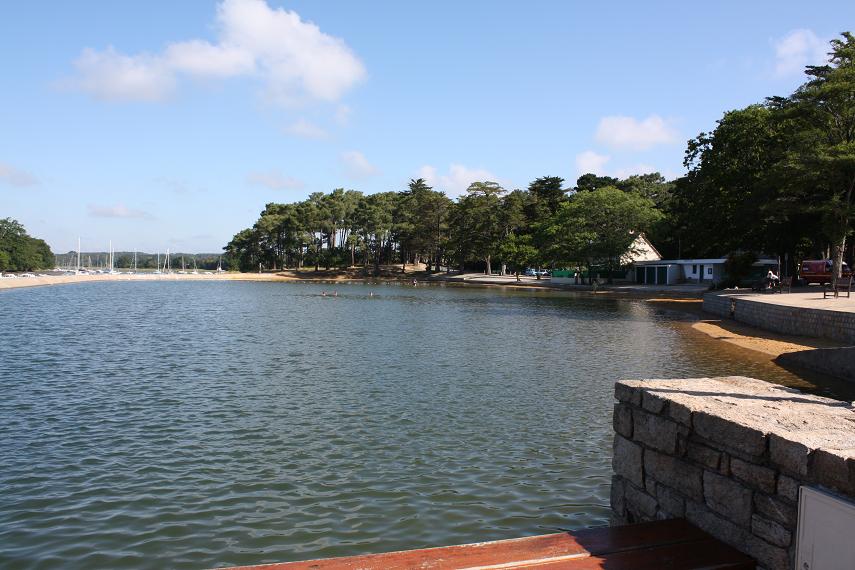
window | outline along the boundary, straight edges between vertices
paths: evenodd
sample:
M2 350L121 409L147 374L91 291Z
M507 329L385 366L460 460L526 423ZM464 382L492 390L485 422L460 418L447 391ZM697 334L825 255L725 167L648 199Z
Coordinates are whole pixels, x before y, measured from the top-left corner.
M710 267L707 269L707 273L708 275L712 275L713 273L713 269L714 268Z
M697 266L698 265L694 264L692 266L692 273L695 274L697 273Z

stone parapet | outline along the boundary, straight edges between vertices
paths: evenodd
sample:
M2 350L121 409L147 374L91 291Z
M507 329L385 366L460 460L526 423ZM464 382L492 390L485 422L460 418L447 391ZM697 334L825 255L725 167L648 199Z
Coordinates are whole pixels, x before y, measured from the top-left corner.
M614 471L611 499L615 524L620 524L683 517L719 539L752 556L765 569L792 568L795 553L798 489L802 484L819 487L855 500L855 405L821 397L745 377L726 377L677 380L620 381L616 385Z

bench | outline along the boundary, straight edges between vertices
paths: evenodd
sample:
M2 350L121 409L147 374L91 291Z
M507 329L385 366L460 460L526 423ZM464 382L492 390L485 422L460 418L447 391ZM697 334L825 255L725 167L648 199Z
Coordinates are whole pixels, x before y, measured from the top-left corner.
M850 298L852 286L853 276L850 275L848 280L838 279L836 285L833 284L825 288L823 292L823 298L832 297L837 298L845 294L845 298Z
M429 567L433 570L449 570L467 568L489 569L532 568L539 570L590 570L607 568L611 570L687 570L691 569L748 570L757 568L754 560L714 538L680 518L622 526L586 529L578 531L465 545L276 564L263 565L264 570L400 570ZM261 568L248 566L241 569Z

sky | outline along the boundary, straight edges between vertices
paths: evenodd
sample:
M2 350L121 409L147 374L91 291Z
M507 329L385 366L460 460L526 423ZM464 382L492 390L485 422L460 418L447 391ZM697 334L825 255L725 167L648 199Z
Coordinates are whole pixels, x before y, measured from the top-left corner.
M0 6L0 218L14 217L59 253L76 249L79 236L84 251L105 250L110 240L116 250L218 252L238 230L251 226L266 203L299 201L313 192L343 187L369 193L403 190L410 179L420 177L455 198L473 181L495 180L507 189L524 188L538 176L561 176L569 188L583 172L622 177L656 170L670 179L681 175L686 141L713 128L724 112L792 92L804 79L803 66L824 61L829 40L855 24L855 2L756 1L674 2L467 1L385 2L252 0L110 1L45 2L34 0Z

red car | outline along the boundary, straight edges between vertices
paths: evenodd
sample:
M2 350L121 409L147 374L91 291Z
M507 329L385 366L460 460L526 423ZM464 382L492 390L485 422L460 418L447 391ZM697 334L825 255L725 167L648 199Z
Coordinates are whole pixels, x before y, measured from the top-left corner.
M832 276L833 260L826 259L822 260L805 260L801 263L799 276L806 284L816 283L823 284L832 282ZM844 262L842 266L842 274L844 278L849 278L851 271L848 265Z

